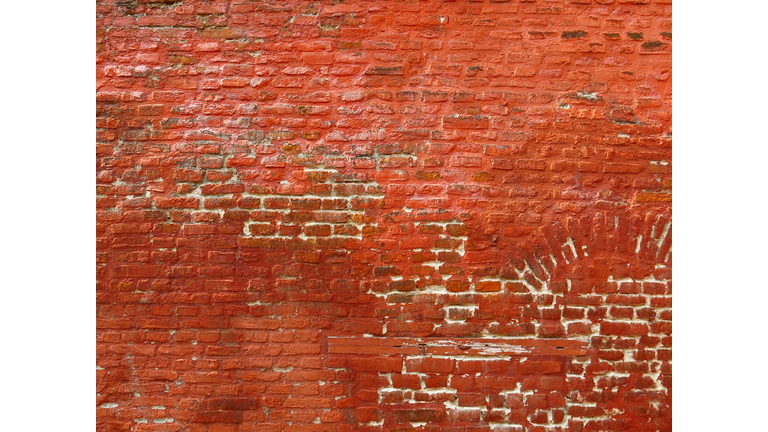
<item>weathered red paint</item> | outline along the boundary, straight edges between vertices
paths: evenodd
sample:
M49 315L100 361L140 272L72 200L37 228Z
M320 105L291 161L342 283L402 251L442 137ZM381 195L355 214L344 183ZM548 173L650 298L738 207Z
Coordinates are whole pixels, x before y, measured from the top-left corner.
M130 1L97 2L97 430L102 431L186 431L199 432L424 430L437 431L659 431L671 429L671 4L667 0L266 2L260 1ZM536 350L511 353L514 344Z

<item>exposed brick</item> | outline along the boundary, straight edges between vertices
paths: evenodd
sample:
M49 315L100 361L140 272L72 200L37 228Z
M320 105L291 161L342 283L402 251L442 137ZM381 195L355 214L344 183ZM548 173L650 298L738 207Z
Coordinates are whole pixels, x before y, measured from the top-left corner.
M408 359L405 364L407 372L443 373L449 373L453 371L454 365L454 360L445 358L419 358L415 359Z
M415 409L398 409L394 411L396 422L400 423L421 422L432 422L441 420L444 416L444 412L442 410L425 408L423 409L413 408Z

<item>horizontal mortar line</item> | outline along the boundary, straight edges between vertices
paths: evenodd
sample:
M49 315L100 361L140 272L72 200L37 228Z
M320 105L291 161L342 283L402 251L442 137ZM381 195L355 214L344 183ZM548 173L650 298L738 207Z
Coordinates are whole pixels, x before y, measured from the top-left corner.
M496 356L501 355L547 355L570 356L586 355L587 341L576 339L518 339L474 338L413 338L379 337L366 338L354 337L339 337L329 336L328 341L328 352L332 354L399 354L462 355Z

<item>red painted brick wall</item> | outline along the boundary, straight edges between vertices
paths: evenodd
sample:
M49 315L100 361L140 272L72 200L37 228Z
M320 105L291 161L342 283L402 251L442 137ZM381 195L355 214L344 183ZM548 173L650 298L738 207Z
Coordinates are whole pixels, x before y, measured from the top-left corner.
M659 431L671 429L671 6L667 0L307 1L126 0L97 2L97 430L201 432L426 430L431 431ZM494 343L544 347L540 350L491 348ZM342 335L357 346L338 349Z

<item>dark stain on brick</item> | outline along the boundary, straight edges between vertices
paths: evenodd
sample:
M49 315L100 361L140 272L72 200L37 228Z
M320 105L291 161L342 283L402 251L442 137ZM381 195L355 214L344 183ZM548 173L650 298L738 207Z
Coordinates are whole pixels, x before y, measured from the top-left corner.
M562 34L562 38L565 39L578 39L587 36L588 33L584 31L573 31L571 32L563 32Z
M648 42L644 43L641 45L643 49L650 50L658 50L662 48L667 44L663 42L657 41L651 41L653 42Z
M205 407L210 410L251 410L257 408L258 404L257 400L253 398L235 397L230 398L213 398L205 401Z
M395 67L372 67L368 68L365 72L366 75L403 75L403 66L397 66Z

